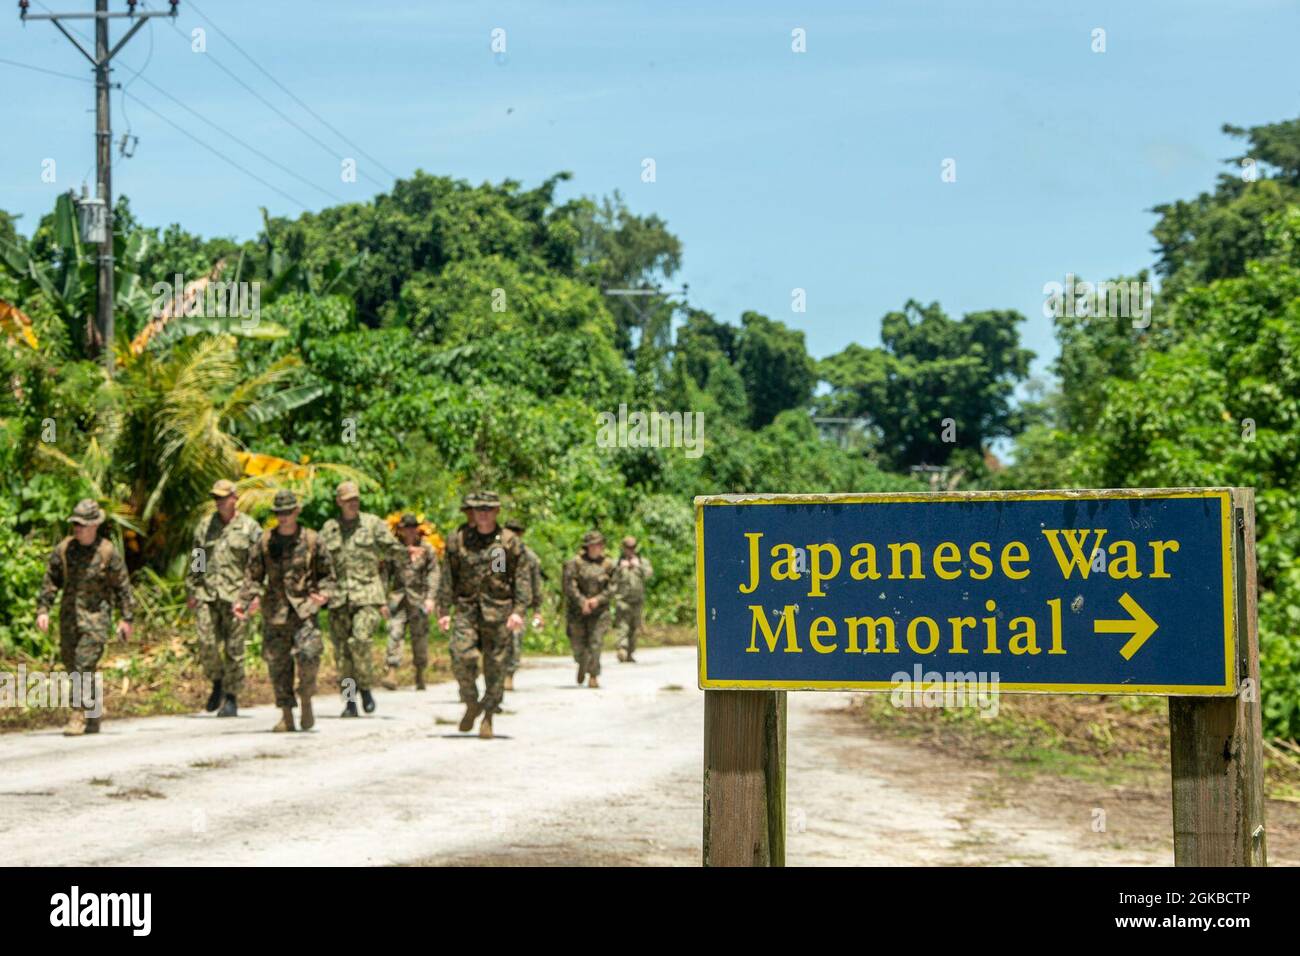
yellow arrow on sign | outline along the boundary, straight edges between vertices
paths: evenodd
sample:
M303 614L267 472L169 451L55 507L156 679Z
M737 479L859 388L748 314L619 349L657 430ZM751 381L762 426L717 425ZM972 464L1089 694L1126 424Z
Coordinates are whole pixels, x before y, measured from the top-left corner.
M1158 626L1151 616L1126 592L1119 597L1119 605L1130 614L1130 620L1099 620L1094 622L1094 632L1099 633L1126 633L1132 635L1119 652L1125 660L1130 660L1134 655L1155 632Z

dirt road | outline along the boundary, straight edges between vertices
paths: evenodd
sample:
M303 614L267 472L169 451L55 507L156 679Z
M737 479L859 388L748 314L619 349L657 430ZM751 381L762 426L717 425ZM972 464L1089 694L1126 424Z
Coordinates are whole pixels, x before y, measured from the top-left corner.
M370 718L344 722L332 697L317 697L318 725L311 733L270 734L276 715L269 707L250 708L232 721L204 715L107 721L100 736L66 740L55 729L0 736L0 834L8 864L78 864L354 865L363 864L698 864L701 826L702 695L695 687L693 647L642 650L635 666L609 662L601 690L579 689L568 659L528 658L491 742L455 731L462 709L451 683L378 694L379 712ZM1089 809L1062 799L1058 812L1027 814L1023 807L987 800L989 774L899 742L877 740L845 711L844 694L791 694L789 698L789 864L1151 864L1171 861L1160 846L1127 847L1091 829Z

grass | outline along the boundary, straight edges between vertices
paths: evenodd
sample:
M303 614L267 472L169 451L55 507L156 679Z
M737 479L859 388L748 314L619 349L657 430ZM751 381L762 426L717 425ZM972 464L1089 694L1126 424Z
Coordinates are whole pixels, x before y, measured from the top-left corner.
M1007 695L1000 698L996 715L986 718L973 708L907 708L895 706L888 694L870 694L857 699L854 706L861 719L890 734L918 742L953 755L996 763L1003 776L1024 780L1042 774L1071 778L1108 786L1122 786L1153 772L1168 773L1169 751L1167 705L1162 698L1079 695ZM1266 788L1271 796L1288 801L1300 790L1300 765L1271 756L1266 748Z

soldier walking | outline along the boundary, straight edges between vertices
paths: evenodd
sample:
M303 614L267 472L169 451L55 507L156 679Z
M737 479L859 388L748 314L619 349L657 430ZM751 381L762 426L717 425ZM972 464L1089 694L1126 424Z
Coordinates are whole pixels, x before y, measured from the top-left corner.
M409 628L417 691L425 689L424 672L428 662L428 621L433 612L440 576L440 567L436 551L423 537L418 518L412 513L401 515L398 526L398 533L405 548L404 560L391 559L386 574L390 585L389 608L389 637L386 656L387 674L382 683L389 691L397 688L397 674L401 661L404 632Z
M234 483L223 478L212 486L211 495L215 502L215 512L195 529L189 569L185 579L188 607L195 612L198 657L213 688L204 709L221 717L237 716L237 698L243 685L247 622L234 616L233 604L238 600L250 551L262 535L262 529L252 517L237 510L238 497Z
M438 595L439 626L444 632L451 628L449 643L452 665L466 711L458 727L462 733L470 730L481 712L480 738L493 737L493 715L500 710L513 633L524 626L523 616L532 598L522 542L513 531L498 526L499 498L493 490L468 494L462 503L468 519L448 537ZM478 699L477 678L481 659L485 682L484 697Z
M76 505L70 518L72 532L51 551L37 602L36 626L43 632L49 631L49 613L57 593L62 589L60 609L60 654L65 673L81 675L81 699L74 702L63 732L67 737L99 732L100 717L87 715L91 712L102 714L102 700L97 700L94 675L112 629L112 606L119 610L118 632L124 639L132 633L133 602L127 569L122 557L110 540L97 538L105 514L94 499L84 499Z
M646 582L653 576L653 569L649 559L638 554L638 542L634 536L626 536L622 543L622 554L615 567L613 578L614 612L614 627L617 643L617 654L619 662L635 662L636 640L643 626L643 614Z
M326 522L319 534L330 554L337 582L337 591L329 612L329 629L345 705L342 718L358 717L355 692L359 692L365 713L372 713L377 708L371 690L374 683L374 636L389 615L383 571L385 561L404 559L406 552L381 517L361 511L360 493L356 483L345 481L337 485L335 498L340 516Z
M251 549L240 597L231 610L241 622L261 605L263 624L263 651L274 690L276 705L283 711L281 721L273 728L276 733L294 731L294 678L296 662L302 729L307 731L315 724L312 703L323 646L318 621L319 609L329 603L337 588L331 558L317 533L298 524L300 508L295 495L286 489L276 493L272 509L277 517L277 527L263 533Z
M582 540L582 551L565 564L563 584L566 601L566 630L578 665L577 682L580 686L586 679L590 688L599 688L600 658L604 637L610 626L609 604L614 564L604 553L605 539L599 531L593 530L586 533Z
M524 553L528 564L530 587L532 597L528 609L532 611L531 625L535 631L545 626L542 611L543 596L542 591L542 576L540 558L532 548L523 542ZM511 653L507 668L504 689L508 691L514 691L514 675L517 670L522 654L522 641L524 630L513 631ZM519 520L512 520L506 523L506 528L516 533L522 541L526 528Z

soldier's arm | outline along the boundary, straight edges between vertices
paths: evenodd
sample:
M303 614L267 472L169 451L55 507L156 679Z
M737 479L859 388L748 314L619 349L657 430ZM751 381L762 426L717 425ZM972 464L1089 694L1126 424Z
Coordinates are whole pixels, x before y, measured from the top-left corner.
M541 608L543 600L540 564L540 560L530 560L530 584L532 591L532 600L530 606L531 609L536 610Z
M644 556L640 556L640 563L642 567L643 579L648 580L654 575L653 567L649 559Z
M440 572L438 555L430 546L425 546L428 548L423 593L430 598L435 598L440 590Z
M245 567L243 583L238 601L241 606L247 608L255 598L260 597L263 592L263 580L266 573L263 541L260 536L252 545Z
M575 604L581 604L584 597L577 585L577 576L575 563L577 559L572 559L564 564L563 575L563 583L562 588L566 597Z
M376 539L380 542L380 557L382 563L389 563L399 567L398 563L408 556L405 543L396 536L383 519L376 517L377 524L382 532L376 535Z
M381 582L386 593L390 605L400 598L400 570L391 556L385 556L380 562L380 570Z
M532 601L530 561L516 538L517 555L514 565L514 579L512 583L513 600L512 613L522 618Z
M436 595L436 605L435 612L437 616L441 617L450 615L453 598L452 580L453 572L453 567L450 549L448 550L442 562Z
M327 601L333 598L337 589L337 582L333 562L328 549L318 535L316 539L315 553L313 557L313 568L315 583L315 590L325 595Z
M122 555L114 547L109 562L109 581L113 591L120 614L121 620L130 623L133 619L134 604L129 575Z
M53 605L59 590L64 586L62 567L62 562L57 547L50 552L37 602L37 614L48 614Z
M195 569L194 552L204 548L205 542L203 536L204 521L200 521L192 537L192 548L189 558L188 569L185 576L185 587L187 598L194 598L201 583L200 573ZM204 559L204 566L206 570L206 553Z

